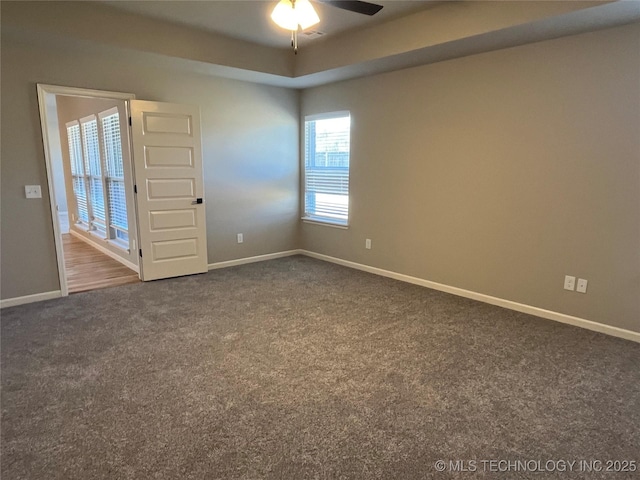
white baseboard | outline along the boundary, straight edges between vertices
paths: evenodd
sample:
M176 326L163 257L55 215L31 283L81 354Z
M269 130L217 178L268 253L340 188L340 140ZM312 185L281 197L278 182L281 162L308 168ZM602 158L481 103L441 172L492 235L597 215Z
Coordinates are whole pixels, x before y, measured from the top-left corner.
M394 272L349 261L301 249L298 253L314 258L402 281L490 304L548 319L629 340L640 343L640 332L636 332L552 311L467 290L438 283Z
M55 291L46 292L24 296L0 300L0 308L10 307L24 304L36 302L58 298L62 296L62 292L59 290Z
M292 250L273 253L250 257L248 257L232 260L213 263L208 265L208 270L212 270L246 264L270 260L280 258L301 254L304 252L296 249L297 250Z
M640 333L584 319L577 317L495 297L410 276L309 251L298 249L214 263L208 265L208 269L211 270L281 258L299 254L378 275L444 292L536 316L583 328L640 343ZM8 307L61 297L60 290L0 300L0 308Z
M127 260L106 248L90 238L87 237L78 233L72 229L70 229L70 234L83 241L87 243L96 249L108 256L121 263L132 270L139 274L139 267L133 263Z

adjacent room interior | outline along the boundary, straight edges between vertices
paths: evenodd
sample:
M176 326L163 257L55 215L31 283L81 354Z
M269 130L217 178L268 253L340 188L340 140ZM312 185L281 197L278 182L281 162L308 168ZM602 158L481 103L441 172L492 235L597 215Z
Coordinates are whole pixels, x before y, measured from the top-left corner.
M600 478L608 460L622 479L637 472L640 420L640 1L565 2L401 1L343 2L297 0L299 10L311 5L319 18L289 22L291 0L192 2L2 2L0 306L2 378L2 478L449 478L463 471L495 475L488 460L516 462L501 474L522 478L551 476L561 460L574 462L571 472Z
M61 244L64 261L58 265L64 269L69 294L137 282L139 278L136 250L136 228L129 229L130 221L135 218L131 211L133 206L133 190L127 186L132 185L128 136L121 134L121 129L127 129L126 101L119 99L48 94L44 96L44 106L47 111L47 121L43 123L43 141L48 144L56 214L60 229L57 243Z

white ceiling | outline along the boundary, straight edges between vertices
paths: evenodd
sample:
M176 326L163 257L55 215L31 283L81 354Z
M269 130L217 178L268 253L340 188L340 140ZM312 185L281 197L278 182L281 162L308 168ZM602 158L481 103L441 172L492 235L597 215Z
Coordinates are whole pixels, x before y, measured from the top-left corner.
M270 15L278 0L219 0L197 1L141 1L104 1L103 3L118 9L153 18L172 22L276 48L289 48L290 36L289 32L279 28L270 20ZM435 0L392 0L380 1L374 0L370 2L383 6L382 10L372 17L344 10L314 1L311 1L321 20L319 24L309 29L323 32L324 36L311 39L302 34L298 38L301 46L343 32L364 28L428 8L436 4Z

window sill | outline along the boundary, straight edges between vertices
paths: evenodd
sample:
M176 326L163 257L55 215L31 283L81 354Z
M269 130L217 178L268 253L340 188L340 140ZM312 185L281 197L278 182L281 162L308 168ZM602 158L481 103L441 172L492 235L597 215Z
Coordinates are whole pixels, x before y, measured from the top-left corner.
M102 231L97 229L92 229L94 230L87 230L89 234L93 236L102 241L106 241L107 240L105 232Z
M313 224L318 225L341 229L345 230L349 228L348 224L336 223L326 220L316 218L304 217L302 219L303 223Z
M106 244L128 253L130 254L129 243L119 239L112 239L106 238L106 234L99 230L88 230L87 232L101 242L103 242Z
M117 239L108 239L107 242L111 245L128 253L130 253L129 245L128 242L124 242L123 240Z

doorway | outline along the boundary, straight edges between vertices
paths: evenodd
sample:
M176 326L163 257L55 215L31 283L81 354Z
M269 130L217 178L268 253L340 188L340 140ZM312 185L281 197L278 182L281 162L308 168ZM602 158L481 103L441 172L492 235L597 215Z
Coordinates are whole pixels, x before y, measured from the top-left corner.
M54 165L56 152L62 156L67 206L69 232L137 273L140 280L147 281L203 273L208 270L206 218L205 209L200 112L198 106L137 100L130 94L37 84L37 88L57 259L62 297L69 294L62 226L65 220L59 213L58 191ZM84 105L117 100L115 106L83 111L70 116L58 115L59 106L69 99ZM114 145L122 156L119 175L112 172L118 169L112 166ZM126 211L111 204L115 194L122 196ZM61 138L59 149L52 140L57 135ZM56 117L59 124L55 129L49 125ZM116 142L113 135L117 131L119 136Z
M138 243L128 125L128 101L135 95L55 86L38 85L38 92L55 236L62 295L140 281L137 247Z

